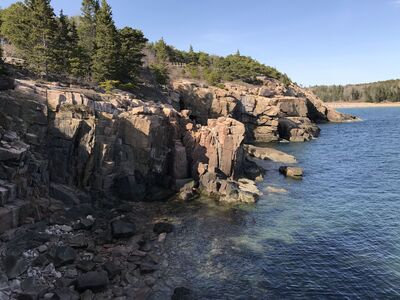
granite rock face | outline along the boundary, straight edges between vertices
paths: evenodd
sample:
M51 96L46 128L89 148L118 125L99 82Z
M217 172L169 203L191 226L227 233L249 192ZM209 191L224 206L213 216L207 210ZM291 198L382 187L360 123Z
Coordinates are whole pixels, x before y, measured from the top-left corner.
M319 130L315 123L328 122L342 122L354 120L352 116L345 115L327 107L313 94L295 85L285 86L277 80L266 78L260 78L262 85L253 85L241 83L225 83L223 88L213 87L177 79L173 84L174 90L178 92L180 96L178 105L182 109L190 109L192 119L201 124L206 124L208 119L222 116L231 117L243 123L246 129L246 142L269 142L284 139L291 141L306 141L318 136Z
M97 198L123 199L128 201L157 200L167 199L174 195L173 187L177 181L189 178L199 179L198 164L208 164L210 172L221 172L227 178L234 178L240 174L243 157L242 143L245 131L243 123L228 117L208 120L208 124L203 126L197 125L190 119L187 111L179 112L169 105L152 102L143 102L126 93L118 93L111 95L101 94L91 90L67 88L48 84L41 84L31 81L15 80L15 89L0 92L0 233L22 223L40 219L50 210L60 204L67 207L89 202Z
M328 108L311 93L295 85L285 86L275 80L262 78L262 85L252 85L241 83L226 83L224 88L211 87L181 80L173 83L169 91L171 104L139 100L132 94L121 92L106 94L87 89L68 87L50 83L44 84L26 80L16 80L3 87L0 93L0 232L24 223L31 223L62 206L71 207L98 199L121 199L129 201L155 201L169 199L177 193L186 200L195 198L198 192L229 202L255 202L259 194L256 189L250 188L239 181L244 175L256 180L262 179L262 172L244 158L243 142L268 142L283 139L295 142L307 141L320 134L316 122L342 122L352 118ZM195 179L196 188L190 187L180 190L176 185Z

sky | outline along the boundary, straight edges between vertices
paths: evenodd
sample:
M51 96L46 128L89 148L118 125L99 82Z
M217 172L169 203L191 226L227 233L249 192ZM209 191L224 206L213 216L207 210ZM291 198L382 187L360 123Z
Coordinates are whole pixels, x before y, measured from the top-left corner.
M196 51L205 51L212 54L227 55L240 50L241 54L251 56L261 62L275 67L288 74L292 80L304 86L326 84L343 84L369 82L400 78L400 0L199 0L109 0L117 27L130 26L141 30L151 42L163 37L165 41L179 49L187 50L191 44ZM52 4L57 14L61 9L70 16L79 14L81 0L51 0ZM4 8L17 1L7 0L0 0L0 7Z

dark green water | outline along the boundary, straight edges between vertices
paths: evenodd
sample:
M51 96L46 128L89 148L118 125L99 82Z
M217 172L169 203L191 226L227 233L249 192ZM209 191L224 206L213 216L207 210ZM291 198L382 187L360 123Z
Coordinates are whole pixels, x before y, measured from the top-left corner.
M305 178L301 181L288 180L280 176L276 170L278 166L264 162L265 167L270 170L260 187L262 191L269 186L283 187L289 192L285 194L265 194L256 206L226 207L208 202L191 203L189 207L175 206L169 211L178 225L175 233L168 239L171 280L195 290L202 299L400 299L400 108L345 109L345 112L359 116L365 121L356 123L323 125L320 138L309 143L293 144L279 144L277 148L297 156L300 165L305 169Z

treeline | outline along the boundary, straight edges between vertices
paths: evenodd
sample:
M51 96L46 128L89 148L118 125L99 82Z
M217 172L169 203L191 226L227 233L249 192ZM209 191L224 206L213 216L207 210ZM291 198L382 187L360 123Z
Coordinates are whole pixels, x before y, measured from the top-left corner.
M49 0L27 0L23 2L18 2L0 12L1 26L1 36L11 43L16 49L19 57L25 61L25 67L37 75L47 78L56 78L60 79L73 78L93 82L115 81L125 84L132 84L136 81L139 70L142 64L143 52L147 40L141 31L128 27L117 29L114 23L111 9L106 0L101 0L101 6L98 0L82 0L82 15L77 17L69 18L61 12L56 16Z
M106 0L82 0L81 16L68 17L61 11L57 16L50 4L50 0L26 0L18 2L0 11L0 37L12 45L17 54L16 58L21 59L24 63L23 67L36 75L46 79L74 81L99 84L106 89L110 89L116 86L129 89L142 79L139 74L143 67L143 59L147 53L146 61L151 55L154 59L145 66L150 69L152 79L161 84L167 84L171 76L178 70L181 76L204 80L213 85L217 85L225 81L232 81L239 80L250 83L259 83L257 76L265 76L279 80L286 85L292 83L287 75L280 72L274 68L264 65L249 57L240 55L239 51L235 54L224 57L194 51L192 47L187 51L181 51L165 43L163 39L153 43L149 43L140 30L127 27L120 29L116 28L113 18L111 8Z
M396 102L400 102L400 80L390 80L388 81L384 81L365 84L349 85L343 86L339 85L327 86L314 86L309 88L325 102L334 102L338 101L351 102L382 102L387 101Z
M156 59L155 67L163 73L167 70L167 64L172 64L176 66L181 66L184 70L185 76L193 78L206 80L209 84L214 85L218 84L224 81L233 81L238 80L250 83L258 83L257 76L265 76L279 80L288 86L292 82L287 75L280 72L275 68L262 64L250 57L241 55L239 51L235 54L224 57L213 55L203 52L195 52L191 45L189 51L181 51L167 44L162 39L157 42L150 44L149 48L155 53Z

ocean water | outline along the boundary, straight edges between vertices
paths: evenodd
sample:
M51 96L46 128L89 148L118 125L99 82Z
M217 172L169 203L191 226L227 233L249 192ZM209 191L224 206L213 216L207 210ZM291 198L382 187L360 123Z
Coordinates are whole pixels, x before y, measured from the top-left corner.
M347 109L342 111L362 117L363 122L321 125L322 131L320 138L307 143L275 145L280 149L296 156L305 173L303 181L287 179L277 173L278 164L262 162L267 170L265 181L259 185L262 191L271 186L287 189L287 194L266 193L255 206L222 206L207 200L194 202L187 206L172 205L167 212L177 225L174 233L167 238L170 265L168 275L173 283L186 286L194 290L201 299L400 299L400 108L367 108L363 109Z

